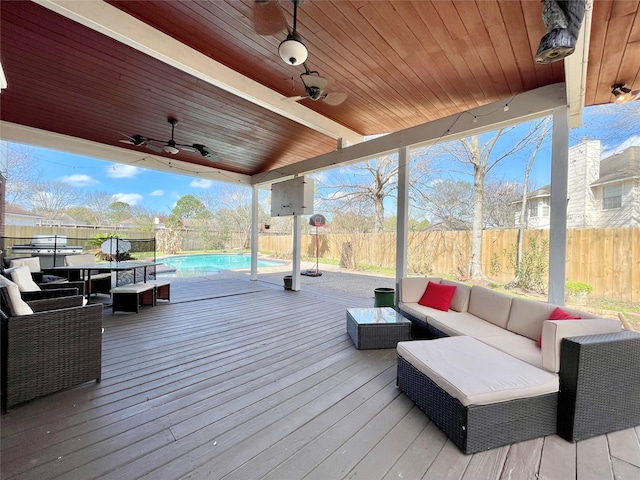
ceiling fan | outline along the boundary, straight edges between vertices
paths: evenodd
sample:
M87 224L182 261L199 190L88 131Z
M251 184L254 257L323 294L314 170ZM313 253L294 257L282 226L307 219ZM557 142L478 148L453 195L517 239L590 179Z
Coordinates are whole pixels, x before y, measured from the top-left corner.
M294 4L293 21L293 28L289 27L280 4L277 0L255 0L252 12L252 19L254 30L261 35L273 35L284 31L288 32L287 37L279 44L278 51L280 56L288 65L299 65L304 63L308 56L308 51L297 31L297 12L298 6L302 4L304 0L289 0Z
M150 150L156 153L161 153L163 152L174 155L181 151L194 152L198 152L204 157L213 161L218 161L218 155L203 144L195 144L189 145L176 143L174 139L174 133L175 125L178 124L178 120L171 117L166 118L171 125L171 136L170 140L166 141L155 139L137 134L130 136L126 134L121 134L128 138L119 140L120 142L139 146L143 145Z
M329 82L326 78L320 76L317 71L310 71L305 62L304 66L305 72L300 75L302 81L305 88L306 95L287 97L283 98L283 100L292 101L296 101L308 98L314 101L321 100L328 105L335 106L339 105L345 101L347 97L347 93L337 92L325 92Z

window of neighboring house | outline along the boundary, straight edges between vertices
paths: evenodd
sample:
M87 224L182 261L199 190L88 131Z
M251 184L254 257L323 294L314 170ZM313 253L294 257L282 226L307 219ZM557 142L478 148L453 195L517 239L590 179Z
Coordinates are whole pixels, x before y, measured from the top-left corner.
M620 185L606 186L603 189L603 194L602 209L604 210L621 208L622 192L622 185L618 184Z
M529 207L529 217L537 217L538 215L538 202L536 201L532 202L530 202Z
M548 204L544 203L543 202L542 216L547 217L549 216L550 212L550 207Z

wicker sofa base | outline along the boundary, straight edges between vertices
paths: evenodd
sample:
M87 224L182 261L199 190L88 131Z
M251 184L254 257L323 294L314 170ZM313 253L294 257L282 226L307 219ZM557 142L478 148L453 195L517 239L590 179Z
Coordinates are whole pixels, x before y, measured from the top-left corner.
M447 393L434 382L398 354L397 386L428 415L431 419L465 454L469 454L556 433L557 404L558 394L556 393L486 405L477 405L465 406Z

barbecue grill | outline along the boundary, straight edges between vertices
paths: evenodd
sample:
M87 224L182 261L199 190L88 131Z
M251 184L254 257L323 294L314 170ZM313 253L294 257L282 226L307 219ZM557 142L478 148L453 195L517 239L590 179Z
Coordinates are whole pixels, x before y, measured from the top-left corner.
M69 255L82 254L83 250L82 246L71 246L67 245L67 237L60 235L34 235L31 240L31 243L26 245L15 245L10 248L14 255L23 257L28 255L40 258L41 269L49 269L55 267L64 266L64 258Z

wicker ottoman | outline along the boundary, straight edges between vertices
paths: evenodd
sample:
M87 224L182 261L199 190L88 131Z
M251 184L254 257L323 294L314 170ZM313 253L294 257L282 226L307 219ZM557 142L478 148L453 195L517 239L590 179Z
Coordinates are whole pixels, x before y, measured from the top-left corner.
M355 308L347 309L346 326L347 331L357 349L374 349L395 348L398 342L411 340L411 321L407 319L391 308L387 307L381 308Z
M465 454L469 454L555 433L556 429L558 386L558 376L524 362L470 337L459 336L440 339L399 343L397 384Z

